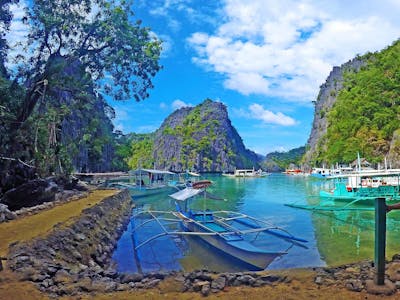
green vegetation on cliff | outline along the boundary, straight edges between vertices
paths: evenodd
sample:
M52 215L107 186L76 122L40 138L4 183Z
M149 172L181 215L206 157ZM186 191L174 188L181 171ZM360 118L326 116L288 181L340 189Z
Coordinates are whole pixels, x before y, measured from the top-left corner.
M145 168L153 168L154 166L153 147L154 149L154 134L130 134L130 140L131 138L130 145L129 156L125 157L125 161L126 160L130 169Z
M299 167L301 163L302 158L305 152L305 147L300 147L291 150L287 152L274 152L267 154L265 159L262 164L265 169L272 171L282 171L289 168L293 165Z
M211 165L212 161L211 157L212 153L212 143L214 143L217 137L214 128L220 123L216 120L208 117L212 111L208 109L202 110L197 106L185 117L181 125L177 125L175 128L167 127L164 130L164 134L176 136L181 142L181 147L179 155L181 158L182 165L187 169L194 169L198 157L201 157L202 162L207 169L211 169ZM202 132L207 132L207 135L203 135ZM207 101L202 104L207 106Z
M333 163L340 162L347 163L354 160L358 152L370 162L382 162L383 158L389 151L390 145L394 132L400 128L400 108L399 104L400 94L400 40L391 46L380 52L367 54L360 58L367 63L357 72L353 71L346 72L344 76L344 84L331 111L327 112L329 125L327 133L319 142L319 150L315 162L321 162Z

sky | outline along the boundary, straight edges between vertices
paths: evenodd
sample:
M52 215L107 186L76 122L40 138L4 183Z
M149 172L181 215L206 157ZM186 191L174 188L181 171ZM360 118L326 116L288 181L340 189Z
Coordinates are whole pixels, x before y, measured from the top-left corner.
M378 51L390 45L400 37L400 0L317 0L154 0L135 0L133 8L136 18L142 20L142 25L148 27L163 43L163 50L160 62L163 68L154 79L154 89L150 90L150 97L142 102L129 101L121 102L109 100L109 104L116 110L115 128L124 132L146 133L155 131L169 114L178 108L198 105L207 98L224 103L227 107L230 119L242 138L246 147L262 155L275 151L285 151L305 145L310 134L314 110L312 101L316 100L319 90L334 66L339 66L359 54ZM11 36L18 37L18 23L14 23Z

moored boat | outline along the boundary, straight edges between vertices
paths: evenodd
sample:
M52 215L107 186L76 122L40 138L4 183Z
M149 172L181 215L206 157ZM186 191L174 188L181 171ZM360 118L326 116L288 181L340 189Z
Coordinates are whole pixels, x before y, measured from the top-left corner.
M270 175L270 173L260 170L262 169L256 170L254 168L252 169L237 169L233 172L235 173L222 173L223 176L234 178L239 178L258 177L265 177L269 175Z
M400 200L400 174L399 170L384 170L378 171L374 170L367 172L357 172L345 175L337 176L335 178L336 180L335 185L333 190L329 191L322 190L319 194L321 198L336 200L347 200L351 201L364 200L369 200L382 197L386 198L387 201Z
M198 195L206 193L205 188L212 183L209 181L204 181L198 188L188 187L169 196L177 201L176 206L177 210L173 212L157 211L152 211L142 212L133 217L145 214L149 215L150 219L142 223L144 224L153 221L160 225L163 232L150 237L145 241L136 246L135 250L157 238L168 235L175 236L179 235L196 236L225 254L238 260L247 265L253 270L261 270L266 268L272 261L278 257L286 254L288 249L295 244L304 247L305 240L295 237L283 229L266 222L241 213L229 211L214 211L204 210L194 212L187 208L187 200ZM290 246L281 251L271 250L267 250L259 247L254 244L254 240L260 237L261 233L267 234L269 238L274 239L270 236L289 242ZM170 224L175 221L179 222L185 231L171 231L167 230L166 223ZM140 225L133 229L134 232L142 226Z
M112 181L109 181L108 186L120 188L128 188L134 197L140 197L152 195L161 193L172 189L170 183L173 179L176 174L172 172L164 170L148 169L137 169L128 172L129 176L120 180L116 179Z

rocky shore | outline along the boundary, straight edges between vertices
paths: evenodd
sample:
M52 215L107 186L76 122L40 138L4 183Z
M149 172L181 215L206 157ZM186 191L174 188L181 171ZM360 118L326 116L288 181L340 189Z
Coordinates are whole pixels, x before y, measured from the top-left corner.
M50 234L43 238L38 238L26 243L18 243L10 246L7 265L13 270L21 274L23 280L33 281L41 290L55 295L74 294L82 291L101 290L110 290L113 285L112 279L118 275L110 264L111 256L118 239L128 224L133 205L129 192L125 190L113 196L106 198L99 204L83 211L82 215L70 225L63 224L56 226Z
M76 296L89 293L99 294L123 291L133 291L158 288L161 283L172 282L177 292L195 292L205 296L227 290L231 287L245 286L256 288L266 286L275 286L279 284L290 285L293 279L290 275L272 271L227 273L217 273L206 270L198 270L190 272L179 272L139 274L119 274L112 262L111 257L120 236L125 230L130 218L133 206L130 194L126 190L106 198L95 206L85 209L79 217L69 222L56 225L46 237L37 238L28 242L11 244L7 259L8 267L17 273L22 281L31 281L42 291L53 297L69 296ZM391 295L395 294L400 287L400 256L394 256L392 260L387 263L387 280L390 286L383 291L378 291L369 285L374 276L374 267L372 262L368 261L331 268L317 268L309 271L315 273L313 285L338 288L354 292Z

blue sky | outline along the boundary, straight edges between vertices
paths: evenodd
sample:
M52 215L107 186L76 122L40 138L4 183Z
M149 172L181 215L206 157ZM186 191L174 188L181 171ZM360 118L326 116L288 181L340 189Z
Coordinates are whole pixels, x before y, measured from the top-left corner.
M133 101L121 102L109 101L116 111L115 127L125 132L147 133L156 130L167 116L179 107L197 105L207 98L222 102L227 105L230 118L248 148L264 155L273 151L286 151L306 144L311 128L314 112L312 101L316 100L320 85L324 83L333 66L341 65L358 54L384 49L400 36L400 0L394 0L335 0L220 0L135 0L133 9L144 26L148 26L156 36L164 41L161 63L164 67L156 76L154 82L155 88L150 91L150 98L140 103ZM17 39L23 31L15 21L9 39ZM21 8L14 7L17 22Z

